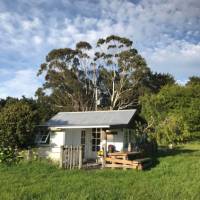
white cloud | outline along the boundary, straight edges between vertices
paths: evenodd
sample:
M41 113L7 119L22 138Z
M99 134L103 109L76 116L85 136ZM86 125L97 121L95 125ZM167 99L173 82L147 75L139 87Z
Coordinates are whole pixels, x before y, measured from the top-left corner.
M187 81L188 83L188 79L184 80L177 80L176 83L180 85L184 85L182 86L186 85Z
M42 37L36 35L36 36L33 37L33 41L36 45L40 45L41 44L43 40Z
M40 19L39 20L36 16L33 20L28 20L26 19L21 21L21 25L24 30L26 31L36 28L40 27L41 24Z
M174 43L162 48L157 48L153 50L149 49L151 50L144 52L143 51L144 57L146 57L148 62L154 71L171 73L172 74L176 74L176 78L179 79L185 80L186 79L190 76L195 75L200 76L200 43L196 44L191 44L187 42L183 41L174 41Z
M7 96L20 97L23 95L27 96L26 97L33 97L36 90L41 84L40 80L36 78L36 71L31 69L23 69L21 70L16 71L12 77L2 83L0 83L0 98L6 98ZM6 72L5 70L4 72Z
M135 46L142 54L146 59L151 68L155 71L172 73L178 79L185 80L193 74L200 75L200 45L199 41L200 37L200 32L199 28L200 24L200 1L196 0L190 0L186 1L180 0L167 0L163 1L157 0L145 0L137 1L117 0L83 1L78 0L72 1L64 0L56 1L52 0L36 2L35 0L16 0L16 6L13 8L6 3L0 3L0 44L1 42L0 51L1 56L0 61L0 69L6 63L8 67L16 66L19 61L25 65L33 67L39 66L47 53L54 48L73 47L77 41L84 40L94 43L97 39L111 34L115 34L127 37L133 40ZM12 59L12 55L17 55L17 58ZM11 58L6 61L4 57ZM16 78L21 78L18 76L15 71ZM1 92L6 91L1 88Z

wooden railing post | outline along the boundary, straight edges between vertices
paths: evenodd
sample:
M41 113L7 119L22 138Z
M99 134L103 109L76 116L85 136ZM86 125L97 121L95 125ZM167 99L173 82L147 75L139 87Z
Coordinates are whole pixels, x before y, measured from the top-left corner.
M62 168L63 168L64 152L64 148L63 144L60 148L60 163L59 167Z
M131 147L131 143L129 141L128 146L128 152L131 152L132 148Z
M102 133L102 148L103 152L102 163L102 168L104 168L106 164L106 160L105 160L107 156L107 135L106 130L102 130L101 135Z
M79 149L79 169L83 168L82 167L82 146L80 144Z
M106 159L105 161L107 155L106 154L105 148L106 144L105 143L102 149L103 149L102 163L102 168L105 168L106 163Z

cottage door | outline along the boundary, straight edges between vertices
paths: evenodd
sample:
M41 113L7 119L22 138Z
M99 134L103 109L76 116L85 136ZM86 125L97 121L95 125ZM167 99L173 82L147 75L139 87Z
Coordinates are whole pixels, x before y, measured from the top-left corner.
M91 142L91 154L93 159L96 159L97 157L97 153L100 149L100 134L101 136L100 131L100 129L98 128L93 128L92 131L91 137L92 135Z

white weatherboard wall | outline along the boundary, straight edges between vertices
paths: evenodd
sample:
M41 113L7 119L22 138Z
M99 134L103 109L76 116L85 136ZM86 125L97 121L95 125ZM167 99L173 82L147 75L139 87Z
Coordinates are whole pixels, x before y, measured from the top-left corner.
M62 131L50 132L50 143L51 151L49 153L49 157L54 160L59 160L60 156L60 147L63 145L65 145L65 132L64 130Z
M50 134L50 146L49 150L48 157L53 160L57 160L57 162L60 158L60 147L64 145L65 146L69 146L74 145L72 146L77 146L81 144L81 129L64 129L61 131L51 131Z
M58 161L59 161L60 157L60 148L62 145L69 146L74 145L72 146L77 146L81 144L81 131L85 129L85 158L88 159L95 159L97 155L97 152L93 151L92 150L92 131L91 127L90 129L74 128L76 129L63 129L59 131L51 131L50 134L50 143L48 146L40 148L41 154L44 157L48 157L53 160ZM124 134L123 129L114 129L116 130L112 130L112 132L117 132L117 134L107 134L107 150L109 145L114 145L117 151L122 151L124 147ZM101 136L100 148L102 149L103 141Z
M70 146L70 145L77 146L81 144L81 129L66 129L65 134L66 132L65 139L65 145Z
M107 134L107 150L109 145L114 145L117 151L122 151L123 149L123 145L124 147L123 142L124 138L124 134L122 129L115 129L117 130L112 130L113 132L117 132L117 134Z

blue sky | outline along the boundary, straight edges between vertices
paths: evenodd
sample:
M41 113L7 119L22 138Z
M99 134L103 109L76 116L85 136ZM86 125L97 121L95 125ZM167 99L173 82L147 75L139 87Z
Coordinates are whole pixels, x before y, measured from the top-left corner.
M146 60L150 68L154 71L171 73L179 83L183 83L192 75L200 75L200 0L134 0L130 1L126 0L73 0L75 1L66 0L0 0L0 98L11 96L19 97L25 95L28 97L34 96L34 92L42 83L42 79L35 76L40 64L44 61L45 57L49 51L55 48L74 47L75 43L81 40L85 40L93 43L99 38L114 34L127 37L133 40L135 49L136 47Z

